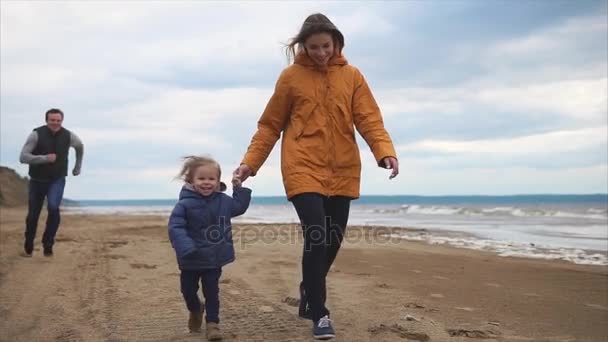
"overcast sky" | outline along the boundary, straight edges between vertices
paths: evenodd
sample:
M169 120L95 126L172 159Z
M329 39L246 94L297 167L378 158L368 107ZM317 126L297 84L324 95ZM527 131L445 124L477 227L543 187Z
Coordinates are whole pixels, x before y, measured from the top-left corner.
M225 182L241 160L281 70L287 66L282 44L295 35L306 15L316 12L326 13L346 36L345 57L362 71L373 90L398 153L400 176L389 181L389 171L377 168L367 144L359 137L363 166L361 194L408 194L431 195L460 194L582 193L608 193L608 10L606 1L435 1L371 2L182 2L154 1L115 2L1 1L1 85L1 134L0 163L27 175L27 166L19 164L19 152L30 130L44 123L44 111L55 106L65 111L64 126L79 135L86 147L81 177L69 177L64 196L74 199L175 198L181 184L173 179L179 170L181 155L211 154L222 164ZM283 195L279 157L279 143L256 177L246 181L256 195ZM70 169L76 158L71 150Z

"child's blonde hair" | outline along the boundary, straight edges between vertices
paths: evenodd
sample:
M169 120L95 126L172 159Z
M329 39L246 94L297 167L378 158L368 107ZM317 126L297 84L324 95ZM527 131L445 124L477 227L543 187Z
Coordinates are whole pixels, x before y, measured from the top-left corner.
M180 172L176 178L178 178L188 183L192 182L194 172L198 167L207 165L211 165L217 168L218 172L218 183L221 178L221 169L219 163L212 158L208 156L186 156L182 158L184 162Z

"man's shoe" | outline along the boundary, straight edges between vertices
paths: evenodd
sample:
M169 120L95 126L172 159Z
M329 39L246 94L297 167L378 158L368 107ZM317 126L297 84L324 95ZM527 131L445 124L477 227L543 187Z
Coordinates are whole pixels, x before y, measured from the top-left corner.
M208 322L206 325L206 337L208 341L218 341L223 339L220 328L219 329L219 324L214 322Z
M201 312L198 313L194 312L190 312L190 314L188 322L188 327L191 333L197 332L196 333L202 332L201 331L202 321L203 317L203 313Z
M335 337L335 332L332 326L331 321L327 315L316 321L313 325L313 338L321 340L326 340L331 339Z
M300 293L300 299L298 311L298 315L302 318L311 320L312 318L312 313L309 305L308 304L307 297L305 293L303 282L301 282L299 287Z
M53 251L52 247L44 247L43 250L43 254L45 257L49 257L53 256Z

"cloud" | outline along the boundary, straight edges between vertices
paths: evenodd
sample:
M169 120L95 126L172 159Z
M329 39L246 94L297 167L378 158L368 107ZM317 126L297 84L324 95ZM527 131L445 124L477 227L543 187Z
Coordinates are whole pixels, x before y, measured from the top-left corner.
M604 15L568 18L559 25L546 28L533 32L525 36L499 42L487 50L486 54L496 60L500 59L511 63L520 61L523 59L540 60L545 58L547 54L562 53L554 57L559 57L563 61L564 53L570 55L577 55L582 57L581 48L583 48L583 52L596 51L601 54L603 51L594 49L592 46L598 43L597 38L605 35L608 29L608 24ZM607 44L604 40L603 45Z
M525 125L526 121L518 122L517 112L523 116L542 117L546 123L554 122L559 125L575 125L579 126L590 125L605 125L607 121L606 112L608 105L608 78L597 78L551 82L522 84L518 86L478 84L474 83L445 88L436 87L428 88L381 89L376 95L386 117L405 115L425 115L427 122L433 117L439 125L443 117L458 117L461 121L473 123L471 128L482 123L487 117L501 113L508 113L513 119L509 126ZM499 136L510 133L508 129L497 129L492 131ZM473 137L477 133L470 131Z
M556 131L543 134L506 139L481 140L465 141L451 141L425 140L399 147L398 150L403 152L414 151L425 151L445 153L456 153L475 154L484 153L501 154L507 156L521 154L531 154L556 153L569 152L595 145L605 145L608 141L608 126L567 131Z
M70 90L81 89L90 85L110 80L110 76L104 69L92 69L84 67L72 66L56 66L40 64L12 64L10 69L3 69L0 86L6 96L18 96L27 94L31 96L60 96L65 92Z
M97 120L107 122L101 127L75 126L74 130L82 139L95 145L128 143L132 145L167 144L183 145L192 144L204 145L208 149L219 149L226 145L229 140L238 135L232 128L234 121L254 120L251 125L255 127L255 121L272 93L271 89L242 88L222 89L203 89L193 90L176 88L159 92L157 96L96 114Z
M429 165L438 170L479 169L503 169L516 168L564 170L608 164L608 126L597 127L567 131L553 131L546 133L510 138L501 138L474 140L442 140L428 139L398 146L398 154L402 157Z
M607 40L608 24L605 16L591 15L563 20L554 25L534 30L523 35L493 41L489 44L484 41L467 41L447 42L445 58L440 64L428 65L424 63L435 63L433 58L428 62L424 60L414 64L425 74L414 73L426 79L427 86L414 85L404 86L407 82L392 82L376 89L376 95L386 116L410 114L440 116L458 114L466 121L472 121L496 112L512 115L519 113L544 117L547 122L558 116L561 120L560 125L575 125L605 124L608 105L608 44ZM409 76L405 71L400 74L392 74Z
M500 108L509 110L547 112L570 116L583 121L600 122L605 121L605 115L608 104L608 78L596 78L598 79L576 80L536 84L530 84L519 87L480 90L475 98L487 105L494 105Z

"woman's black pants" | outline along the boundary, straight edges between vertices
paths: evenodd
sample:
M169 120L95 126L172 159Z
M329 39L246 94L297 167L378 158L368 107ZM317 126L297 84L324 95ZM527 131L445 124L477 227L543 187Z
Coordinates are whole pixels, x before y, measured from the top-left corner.
M336 257L344 236L349 214L351 198L342 196L333 196L329 197L316 193L304 193L295 196L290 199L293 204L298 215L302 226L304 241L303 247L302 266L303 285L306 295L306 299L311 310L313 321L317 321L322 317L329 314L329 310L325 307L326 295L326 277L329 270Z

